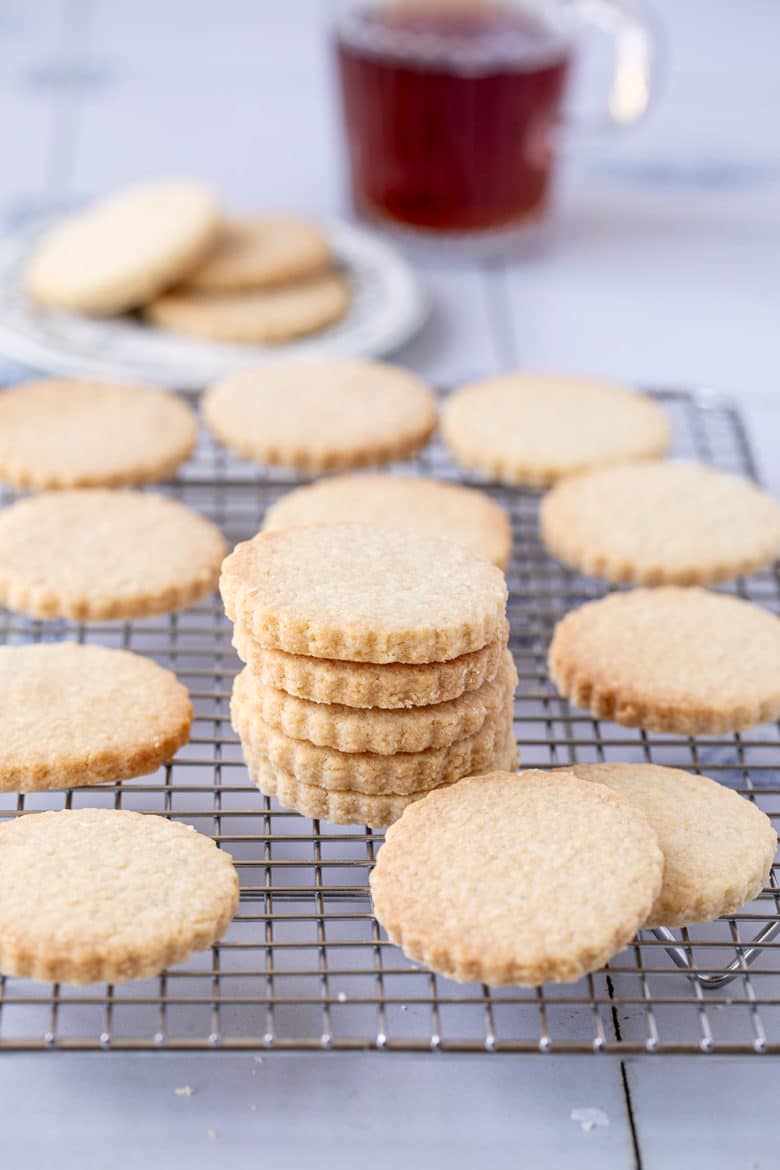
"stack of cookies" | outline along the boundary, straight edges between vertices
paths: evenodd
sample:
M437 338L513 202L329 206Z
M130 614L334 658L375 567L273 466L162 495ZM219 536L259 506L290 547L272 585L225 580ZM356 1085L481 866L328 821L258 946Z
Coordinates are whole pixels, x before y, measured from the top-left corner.
M224 563L220 585L226 610L234 625L234 643L246 666L234 683L231 711L251 776L263 792L305 815L338 822L385 826L398 818L409 803L464 776L516 767L517 752L512 723L516 671L507 647L506 586L501 570L465 547L440 537L357 522L310 525L262 533L237 547Z

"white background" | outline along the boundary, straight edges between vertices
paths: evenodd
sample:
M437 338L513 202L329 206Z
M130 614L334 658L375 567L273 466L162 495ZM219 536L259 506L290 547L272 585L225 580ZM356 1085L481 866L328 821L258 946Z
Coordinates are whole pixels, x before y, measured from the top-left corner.
M780 258L780 6L773 0L658 0L654 8L664 32L662 91L652 116L633 134L573 148L567 160L548 246L533 257L491 264L421 263L436 309L427 330L399 356L441 383L513 365L576 370L651 385L706 386L736 399L745 413L765 478L779 489L780 347L778 280ZM779 1163L778 1066L770 1061L645 1060L624 1066L595 1058L466 1059L387 1056L237 1057L209 1053L199 1056L0 1056L0 1167L17 1170L43 1166L198 1167L469 1167L720 1168L776 1167ZM310 0L156 1L3 0L0 10L0 220L12 226L43 203L100 192L147 175L192 174L210 181L234 206L291 208L324 215L346 212L335 106L332 101L323 5ZM585 1134L569 1117L573 1107L604 1109L610 1125ZM190 1098L174 1094L184 1084L197 1090Z

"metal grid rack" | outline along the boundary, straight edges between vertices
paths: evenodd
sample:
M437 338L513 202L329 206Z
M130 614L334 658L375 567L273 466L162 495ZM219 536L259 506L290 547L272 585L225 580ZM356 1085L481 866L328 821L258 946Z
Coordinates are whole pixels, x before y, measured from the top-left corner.
M366 883L382 834L299 817L260 795L248 779L227 711L232 678L239 666L218 597L183 613L130 623L87 625L35 622L0 611L0 640L14 643L67 637L132 648L175 670L191 690L196 712L191 743L157 775L112 785L45 795L0 796L0 818L49 807L114 806L163 814L192 824L233 854L242 881L240 910L221 944L151 981L79 989L0 977L0 1050L144 1049L149 1050L348 1050L645 1054L655 1053L780 1054L780 941L771 941L780 920L780 891L774 879L759 900L729 920L678 932L676 952L662 934L644 932L606 968L574 985L498 989L452 983L414 965L386 940L372 915ZM691 740L620 728L568 707L548 680L544 658L553 626L565 611L604 591L601 585L560 568L542 549L537 534L538 493L486 486L511 516L515 544L509 573L511 642L520 677L514 720L524 766L551 766L573 761L637 759L702 770L736 788L779 817L778 727L762 726L744 734ZM194 458L166 489L214 520L232 543L259 529L266 506L297 481L282 474L267 474L233 459L204 435ZM728 470L755 475L740 417L715 399L670 391L658 395L673 424L676 454L691 455ZM779 578L769 571L737 581L730 589L772 610L780 610ZM435 443L409 467L450 480L468 480ZM737 977L725 984L704 985L731 965ZM763 933L763 943L751 954L750 943Z

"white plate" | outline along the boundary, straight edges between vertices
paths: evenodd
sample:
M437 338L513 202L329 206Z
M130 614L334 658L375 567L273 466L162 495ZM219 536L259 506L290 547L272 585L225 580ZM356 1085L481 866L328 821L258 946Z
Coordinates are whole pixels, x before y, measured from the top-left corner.
M199 389L231 371L264 361L311 355L378 356L392 352L418 331L427 314L427 300L415 271L394 248L372 232L340 221L326 225L333 252L353 284L353 298L348 314L341 322L305 339L278 346L225 344L197 339L151 327L132 315L99 320L38 308L23 295L21 279L25 261L37 237L53 223L53 217L47 215L0 243L0 353L34 368L53 373L109 378L138 379L182 389Z

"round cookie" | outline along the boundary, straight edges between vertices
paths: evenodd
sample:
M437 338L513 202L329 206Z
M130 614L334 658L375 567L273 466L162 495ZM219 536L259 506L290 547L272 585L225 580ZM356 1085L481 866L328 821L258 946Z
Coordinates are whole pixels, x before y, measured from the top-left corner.
M191 453L197 439L197 421L194 412L174 393L145 386L71 379L46 379L15 386L0 393L0 479L17 488L54 489L74 487L111 486L145 483L168 478Z
M216 204L210 192L198 183L181 180L168 180L136 185L96 203L83 212L64 220L45 235L29 259L25 274L25 290L39 302L75 312L104 316L143 305L166 287L182 279L201 262L215 242L219 223Z
M574 981L600 967L627 944L645 921L662 885L663 858L652 829L640 811L602 786L590 784L569 773L524 772L513 774L500 772L469 778L435 791L408 808L387 834L370 877L374 912L389 936L411 958L457 981L478 981L495 985Z
M245 759L250 763L259 759L267 760L273 770L287 774L299 783L335 791L346 791L371 795L405 795L454 781L462 776L494 767L496 754L503 751L512 735L512 700L508 694L503 709L487 717L480 730L443 748L389 755L370 753L346 753L291 738L269 727L255 714L245 712L235 693L231 705L231 721L241 740Z
M203 401L203 416L216 437L241 457L315 473L377 464L410 456L427 442L437 423L436 397L424 382L409 371L380 362L354 359L330 359L278 363L232 374L208 390Z
M613 594L571 612L556 626L549 653L549 672L561 694L578 706L623 725L686 735L727 733L780 717L780 620L774 615L738 598L711 593L701 589L668 586Z
M511 552L512 530L505 512L483 492L456 484L444 483L429 478L375 474L326 478L301 487L285 495L265 512L264 529L269 530L310 523L353 521L403 528L407 527L434 535L446 536L465 545L502 568L506 567Z
M427 791L410 792L404 795L388 793L370 794L342 790L334 791L322 788L317 785L302 783L292 776L271 766L265 756L250 757L247 765L250 777L265 795L274 797L283 805L311 818L321 818L337 824L362 824L381 829L397 820L408 805L427 795ZM512 770L517 764L517 746L511 734L491 760L489 767Z
M479 689L444 703L429 707L416 707L405 711L359 710L335 704L317 704L291 696L282 691L260 687L246 667L235 680L234 690L245 721L258 716L266 726L291 738L347 753L368 752L386 756L401 752L415 752L444 747L478 732L487 719L506 707L506 693L513 693L517 683L517 674L511 654L506 649L496 677Z
M751 482L707 466L663 461L650 461L597 469L559 482L543 499L540 512L540 528L545 545L553 555L583 572L617 583L690 585L712 583L758 569L772 562L780 553L780 505Z
M215 943L225 931L238 905L238 879L230 855L218 850L213 841L182 823L130 811L92 808L30 814L0 824L0 971L5 974L78 985L99 982L115 983L148 977Z
M591 765L575 765L566 769L583 779L607 786L641 810L656 834L665 862L662 888L644 925L672 927L707 921L732 914L758 895L768 880L777 847L777 835L769 818L753 803L715 781L677 769L648 764L606 763Z
M502 482L537 486L550 484L563 476L613 462L664 455L669 443L669 427L662 410L644 395L600 380L572 376L535 373L510 373L464 386L449 397L442 414L442 432L446 444L457 461Z
M311 221L297 216L277 214L235 217L221 220L216 245L201 265L187 278L182 287L189 292L234 292L271 286L307 277L326 267L330 260L330 249L326 234Z
M144 316L152 323L172 331L227 343L280 343L321 330L341 319L347 311L350 301L350 283L341 273L331 271L275 288L250 290L232 293L207 293L174 290L159 297L144 307Z
M0 604L35 618L63 617L80 621L122 619L153 615L187 607L214 590L226 545L218 529L202 516L178 502L158 494L98 489L75 489L23 498L0 513Z
M381 665L314 658L261 647L237 624L233 631L233 644L259 685L284 691L291 695L320 704L339 704L352 708L376 708L396 710L442 703L478 689L495 676L508 636L509 628L507 622L500 636L480 649L444 662L416 664L393 663Z
M479 649L497 637L505 626L506 584L501 570L454 542L413 532L354 523L305 526L264 533L238 545L224 562L219 586L228 616L262 645L301 655L373 663L401 662L416 663L447 660Z
M193 709L187 691L171 672L132 652L93 645L64 642L0 647L0 790L29 792L118 781L153 772L188 741Z

